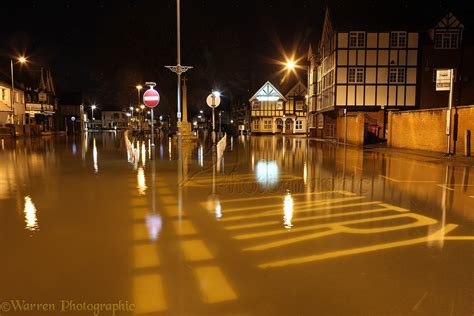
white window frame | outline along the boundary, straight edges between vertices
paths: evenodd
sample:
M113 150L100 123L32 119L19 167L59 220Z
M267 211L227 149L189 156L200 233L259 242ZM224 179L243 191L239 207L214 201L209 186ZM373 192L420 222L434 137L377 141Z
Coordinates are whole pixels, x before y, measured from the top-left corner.
M460 46L460 32L454 31L435 31L434 38L434 45L435 49L458 49Z
M301 120L296 120L295 123L295 129L298 130L302 130L303 128L303 121Z
M405 48L407 45L407 32L403 31L396 31L390 33L390 46L394 48Z
M349 32L349 47L352 48L361 48L365 47L366 41L366 33L362 31L358 31L356 32Z
M404 84L406 81L406 69L402 67L391 67L389 70L389 83L392 84Z
M356 84L360 84L365 82L365 69L362 67L352 67L348 68L348 83Z

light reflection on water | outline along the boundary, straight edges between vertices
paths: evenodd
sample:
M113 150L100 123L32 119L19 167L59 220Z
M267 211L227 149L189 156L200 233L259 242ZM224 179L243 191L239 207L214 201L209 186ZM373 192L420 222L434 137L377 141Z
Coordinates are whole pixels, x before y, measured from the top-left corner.
M137 186L139 194L140 195L145 195L147 190L146 179L144 169L141 165L138 169L137 174Z
M28 230L33 232L39 230L39 228L37 216L37 210L30 196L25 196L24 201L25 203L24 208L25 224L26 224L25 228Z
M292 227L292 221L294 209L294 202L290 192L288 192L285 197L284 200L284 218L283 216L284 223L284 227L288 229Z

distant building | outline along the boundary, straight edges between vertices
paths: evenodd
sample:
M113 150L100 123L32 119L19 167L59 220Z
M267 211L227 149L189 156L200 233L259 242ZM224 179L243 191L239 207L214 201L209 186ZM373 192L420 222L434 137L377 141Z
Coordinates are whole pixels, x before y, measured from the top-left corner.
M59 126L59 130L66 130L69 134L73 131L77 132L86 130L86 126L87 116L84 110L84 102L82 93L69 93L60 97L58 103L58 109L57 113Z
M461 21L451 12L449 12L423 33L422 44L422 54L420 66L421 81L420 90L420 108L435 108L446 107L448 104L449 93L444 91L436 91L435 81L437 69L448 69L453 68L455 76L453 93L454 105L467 105L474 104L474 61L472 57L474 54L474 46L470 37L465 35L465 27Z
M13 98L13 105L12 107L11 90L11 83L0 81L0 125L4 125L9 124L15 125L17 135L18 134L23 134L23 127L25 123L25 96L23 90L15 86L15 92Z
M308 54L310 65L308 77L309 91L309 108L314 136L325 138L339 138L336 131L338 118L344 115L344 111L353 112L366 112L365 117L371 131L379 137L384 137L382 130L385 125L385 110L396 110L415 107L417 103L417 91L419 32L403 25L384 27L382 25L372 26L361 21L360 26L352 26L342 22L338 24L339 20L332 17L328 8L325 15L322 36L316 48L310 47Z
M102 128L105 129L120 129L127 128L129 124L130 119L129 115L131 114L129 112L121 111L102 111L101 114Z
M57 99L53 80L50 71L44 71L42 67L38 87L30 86L25 89L27 124L32 130L32 134L47 132L53 132L55 129L55 121L53 117L57 109Z
M251 108L251 129L252 133L285 134L306 134L306 105L307 89L302 83L298 83L290 89L285 96L273 85L268 80L249 100Z

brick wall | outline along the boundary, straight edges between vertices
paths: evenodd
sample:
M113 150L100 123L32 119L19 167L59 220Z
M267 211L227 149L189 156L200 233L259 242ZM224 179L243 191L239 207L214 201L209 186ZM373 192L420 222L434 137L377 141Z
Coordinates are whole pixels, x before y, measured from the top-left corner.
M447 148L446 124L447 110L445 107L440 109L421 110L397 112L390 112L388 116L388 130L387 141L389 147L423 150L439 152L446 152ZM468 128L474 134L474 106L463 106L458 108L458 115L459 119L458 130L458 140L456 146L456 153L464 153L465 144L464 135ZM454 110L452 116L454 117Z
M364 113L351 113L349 112L347 116L347 129L348 143L358 145L363 145L364 141ZM337 137L339 141L343 142L345 138L345 118L343 114L337 118Z

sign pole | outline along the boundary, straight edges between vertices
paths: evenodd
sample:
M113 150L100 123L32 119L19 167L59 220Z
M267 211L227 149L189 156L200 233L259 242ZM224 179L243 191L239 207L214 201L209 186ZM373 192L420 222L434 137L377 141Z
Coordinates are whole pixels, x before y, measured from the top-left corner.
M447 113L446 131L447 137L447 155L450 155L451 153L451 118L453 95L453 74L454 76L453 69L449 70L450 76L450 82L449 99L449 103Z
M155 146L154 137L154 110L152 107L150 114L151 112L151 146Z

